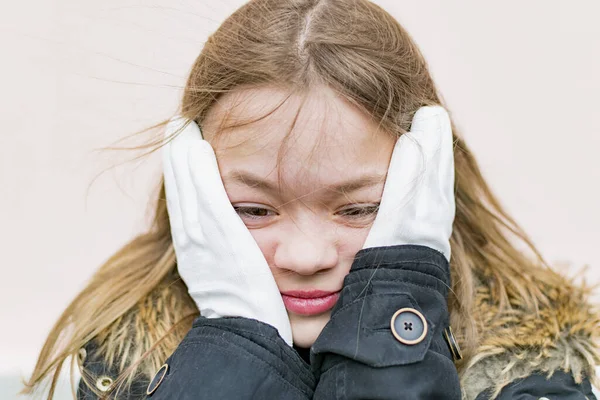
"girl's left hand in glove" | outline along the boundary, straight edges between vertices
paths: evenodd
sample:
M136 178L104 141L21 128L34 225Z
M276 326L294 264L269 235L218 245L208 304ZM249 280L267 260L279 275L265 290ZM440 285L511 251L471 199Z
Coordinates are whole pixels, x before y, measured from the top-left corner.
M455 213L455 200L454 189L455 173L453 147L453 137L450 118L446 110L440 106L423 106L415 113L410 130L398 139L393 151L378 213L363 247L368 248L409 244L427 246L442 253L449 262L451 254L450 241Z

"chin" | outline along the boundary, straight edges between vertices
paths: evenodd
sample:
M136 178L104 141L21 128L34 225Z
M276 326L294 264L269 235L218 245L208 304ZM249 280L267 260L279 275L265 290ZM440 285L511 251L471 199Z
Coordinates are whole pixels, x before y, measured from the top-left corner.
M329 312L314 316L305 316L289 313L291 327L294 345L303 348L310 348L317 338L329 320L332 313Z

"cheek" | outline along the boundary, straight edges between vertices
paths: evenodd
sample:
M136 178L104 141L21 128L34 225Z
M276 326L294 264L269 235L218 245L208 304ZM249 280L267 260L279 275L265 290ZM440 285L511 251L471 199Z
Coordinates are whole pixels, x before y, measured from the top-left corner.
M259 229L251 229L249 230L259 247L262 253L269 265L272 265L272 261L275 253L281 232L282 231L275 226L268 226L270 227Z
M370 225L369 227L357 229L358 228L345 228L341 231L342 233L340 239L339 255L340 259L351 264L357 252L361 250L367 238L370 229Z

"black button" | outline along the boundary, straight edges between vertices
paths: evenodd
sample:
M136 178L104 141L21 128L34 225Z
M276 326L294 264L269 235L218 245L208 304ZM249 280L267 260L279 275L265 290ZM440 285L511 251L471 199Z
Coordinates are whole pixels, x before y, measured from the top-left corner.
M166 374L168 369L168 365L164 364L156 373L152 380L149 384L147 390L147 395L151 395L156 390L163 380Z
M415 309L411 308L402 308L395 312L391 320L391 330L397 340L407 345L414 345L420 343L426 337L427 331L427 322L423 315Z

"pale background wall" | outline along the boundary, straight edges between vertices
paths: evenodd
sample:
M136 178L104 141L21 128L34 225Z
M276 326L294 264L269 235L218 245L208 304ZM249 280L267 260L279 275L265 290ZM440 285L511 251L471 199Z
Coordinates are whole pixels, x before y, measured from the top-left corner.
M2 3L0 14L1 73L0 78L0 248L2 252L2 277L0 284L0 373L16 374L29 372L46 334L62 310L102 262L146 225L146 203L160 173L159 160L156 155L141 163L128 164L102 175L85 195L92 179L106 168L134 157L133 153L92 153L93 149L107 145L168 115L175 108L187 73L208 34L244 1L88 0L27 1ZM419 43L460 128L477 155L484 172L506 207L520 221L549 260L570 260L579 265L590 263L589 279L600 281L598 249L600 234L599 181L600 120L599 116L600 68L600 4L595 0L550 1L546 0L508 0L501 2L427 0L423 1L382 0L377 2L396 16Z

